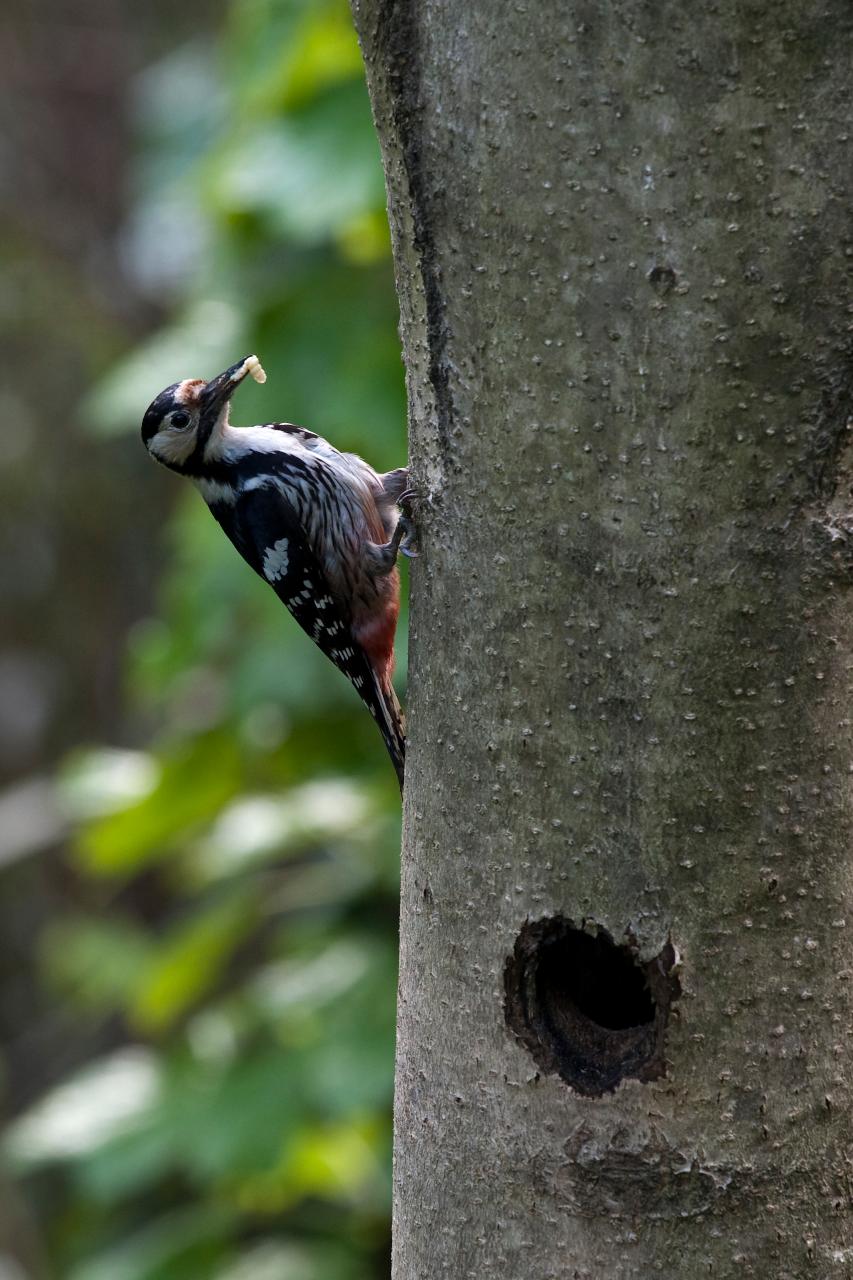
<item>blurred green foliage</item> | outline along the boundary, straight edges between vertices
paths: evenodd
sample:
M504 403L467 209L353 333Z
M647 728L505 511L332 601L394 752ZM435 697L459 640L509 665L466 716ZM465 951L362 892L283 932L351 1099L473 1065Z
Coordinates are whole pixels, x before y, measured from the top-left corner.
M126 693L152 734L133 750L91 747L68 761L60 784L74 823L79 910L52 926L42 944L45 979L81 1019L106 1028L106 1052L29 1110L7 1134L5 1160L54 1207L45 1226L50 1273L76 1280L362 1280L387 1273L399 815L396 781L379 736L351 690L241 561L190 487L163 471L162 484L174 487L175 514L144 553L160 564L160 609L129 636ZM234 421L300 420L385 469L405 457L405 406L381 169L354 31L345 0L231 0L222 32L172 52L133 88L138 148L125 248L136 280L170 315L169 323L112 369L80 411L98 432L136 431L147 402L167 383L188 376L209 376L254 349L270 375L266 387L246 386L235 404Z

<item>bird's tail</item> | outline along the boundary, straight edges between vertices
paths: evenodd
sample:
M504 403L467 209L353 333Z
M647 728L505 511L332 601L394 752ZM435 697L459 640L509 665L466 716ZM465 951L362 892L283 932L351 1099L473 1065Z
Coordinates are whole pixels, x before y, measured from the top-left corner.
M371 707L398 778L401 794L403 790L406 746L405 725L403 714L398 699L389 679L383 682L374 674L376 698L376 708Z

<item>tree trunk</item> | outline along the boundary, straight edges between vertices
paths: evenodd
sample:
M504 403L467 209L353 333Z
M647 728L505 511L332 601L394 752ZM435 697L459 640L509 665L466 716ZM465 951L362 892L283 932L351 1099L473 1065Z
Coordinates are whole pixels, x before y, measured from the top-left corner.
M850 1213L851 987L852 549L847 517L853 462L847 419L851 393L849 169L851 10L846 0L683 4L683 0L452 5L431 0L353 0L387 172L410 400L413 474L424 499L413 588L396 1119L394 1280L697 1277L823 1277L853 1274Z

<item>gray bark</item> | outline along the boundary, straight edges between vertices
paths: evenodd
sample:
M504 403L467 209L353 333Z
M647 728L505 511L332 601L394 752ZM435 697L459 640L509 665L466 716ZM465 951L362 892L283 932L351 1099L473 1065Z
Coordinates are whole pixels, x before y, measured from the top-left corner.
M353 0L387 174L410 401L412 467L424 500L413 589L396 1117L394 1280L457 1278L822 1277L853 1274L850 1210L853 771L849 510L853 455L847 432L851 396L849 171L851 11L848 2L617 0L611 4Z

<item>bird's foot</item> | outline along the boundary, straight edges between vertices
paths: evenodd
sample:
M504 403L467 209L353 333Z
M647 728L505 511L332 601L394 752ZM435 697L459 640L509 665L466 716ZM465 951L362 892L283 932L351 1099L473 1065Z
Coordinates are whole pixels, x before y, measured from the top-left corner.
M406 490L395 501L401 512L390 540L384 544L367 543L365 547L366 564L370 573L377 576L383 576L389 574L395 566L399 552L410 558L417 557L415 526L412 510L417 500L417 494L412 490Z
M399 551L408 558L416 558L419 554L417 544L414 511L420 500L420 496L415 489L406 489L397 500L397 504L402 513L399 519L398 528L400 533L399 542Z

